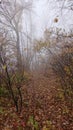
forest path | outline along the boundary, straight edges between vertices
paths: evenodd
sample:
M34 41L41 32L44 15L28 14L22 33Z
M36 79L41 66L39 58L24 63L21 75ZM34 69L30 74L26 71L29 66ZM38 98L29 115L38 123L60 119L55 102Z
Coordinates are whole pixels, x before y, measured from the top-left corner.
M31 82L28 86L28 91L31 91L29 93L33 94L31 92L35 93L35 96L37 96L36 98L38 98L38 96L47 96L45 97L47 98L48 97L49 100L53 95L53 93L55 93L57 88L59 84L57 78L57 77L53 72L51 69L47 75L44 75L36 73L34 74Z
M56 115L58 110L56 106L57 105L55 101L55 98L53 98L57 95L56 91L57 92L58 85L59 85L57 81L57 78L51 70L50 70L48 75L46 76L45 76L41 74L37 74L37 73L33 75L32 79L28 86L27 85L26 91L27 91L25 95L25 100L27 101L28 99L29 109L29 115L34 114L35 118L38 120L40 120L40 122L44 122L44 121L49 119L51 120L50 118L54 119L53 118L54 115L55 117L55 113L56 111ZM26 98L27 96L27 100ZM56 120L56 117L55 118Z
M48 70L50 71L46 74L48 75L37 74L39 73L34 73L34 74L31 81L30 82L27 86L27 92L25 97L27 97L26 102L28 99L28 112L27 110L28 115L33 115L35 119L35 120L39 122L41 127L40 128L40 130L42 126L46 125L47 127L47 122L48 120L50 124L49 124L52 129L50 128L51 129L46 129L47 130L73 130L70 128L73 128L73 123L71 122L70 124L69 120L72 120L72 117L71 116L73 113L71 114L67 113L69 112L69 109L67 108L65 100L62 92L60 86L61 88L58 77L54 74L52 70ZM42 130L46 130L44 129L42 129Z

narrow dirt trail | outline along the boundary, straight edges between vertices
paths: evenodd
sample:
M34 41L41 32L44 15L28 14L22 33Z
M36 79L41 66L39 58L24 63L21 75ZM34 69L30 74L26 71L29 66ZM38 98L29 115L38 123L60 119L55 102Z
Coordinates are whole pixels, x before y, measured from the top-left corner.
M55 110L54 97L56 93L56 89L58 85L58 83L54 74L52 74L54 73L50 71L48 77L44 76L40 74L39 75L35 74L32 79L30 83L27 87L28 102L29 106L29 113L34 114L35 118L37 118L37 120L38 120L42 123L43 123L47 120L49 119L50 121L52 117L53 119L52 114Z
M46 96L47 99L48 97L49 101L53 95L54 92L55 94L56 88L57 88L59 84L57 80L57 78L51 70L50 69L48 76L45 76L41 74L34 74L32 80L28 86L28 90L29 92L27 93L33 94L31 93L35 93L36 98L38 98L38 96Z
M58 93L59 85L60 85L58 80L54 73L50 70L48 76L44 76L40 74L34 74L31 81L27 87L27 96L25 97L28 97L28 102L29 106L28 107L28 111L29 115L34 115L34 117L39 123L41 127L40 126L40 130L41 130L41 129L45 124L46 126L46 121L49 121L52 125L52 130L73 130L71 129L70 128L70 124L72 129L73 125L72 127L73 123L69 124L71 123L68 121L67 122L68 118L71 119L71 117L69 117L68 113L64 114L65 108L66 110L66 105L64 100L63 100L58 97ZM49 130L48 128L47 130Z

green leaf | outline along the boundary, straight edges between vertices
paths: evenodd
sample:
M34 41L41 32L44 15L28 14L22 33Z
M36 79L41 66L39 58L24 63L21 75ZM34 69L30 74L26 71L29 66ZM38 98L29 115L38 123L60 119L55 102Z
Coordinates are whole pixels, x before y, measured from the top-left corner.
M3 67L1 67L5 70L6 69L6 65L3 65Z
M42 130L51 130L45 126L44 126Z
M30 116L28 122L28 124L32 124L33 126L34 122L33 116Z
M3 114L4 112L2 108L0 108L0 114Z
M39 130L38 122L36 121L35 120L34 128L37 130Z

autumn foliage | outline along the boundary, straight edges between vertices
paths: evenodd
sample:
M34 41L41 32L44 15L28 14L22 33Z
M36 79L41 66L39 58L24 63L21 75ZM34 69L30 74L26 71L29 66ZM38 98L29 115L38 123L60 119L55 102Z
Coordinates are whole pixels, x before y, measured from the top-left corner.
M70 44L66 45L65 44L62 50L61 54L57 55L59 56L54 56L54 64L53 62L52 67L55 73L58 77L61 84L61 87L64 93L64 95L68 105L70 108L71 110L73 107L73 100L72 102L73 96L73 48L72 44L68 45Z

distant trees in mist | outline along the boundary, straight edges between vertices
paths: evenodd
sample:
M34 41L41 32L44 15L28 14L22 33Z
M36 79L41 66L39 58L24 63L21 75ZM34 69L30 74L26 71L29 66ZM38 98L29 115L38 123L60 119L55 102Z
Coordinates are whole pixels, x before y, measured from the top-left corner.
M0 83L7 87L7 88L10 93L16 107L17 111L21 110L22 104L21 87L20 83L23 79L24 70L23 65L24 67L24 62L22 57L24 57L24 53L22 51L22 47L26 47L22 45L24 45L26 44L25 37L25 33L22 34L22 19L23 11L28 10L30 9L29 3L25 6L26 3L24 1L24 6L20 0L20 3L15 0L14 1L6 0L4 2L3 0L0 6ZM14 86L16 87L18 95L20 102L20 107L19 109L18 103L18 99L14 93ZM27 37L27 34L26 35Z
M22 108L22 92L21 90L25 80L29 77L28 75L26 79L26 77L25 72L28 73L32 70L34 70L45 75L48 75L49 69L49 67L51 67L55 73L56 75L60 76L61 80L61 84L63 81L63 85L66 85L67 87L66 81L67 79L65 80L64 81L64 76L63 74L65 70L65 76L67 76L66 78L68 77L68 85L70 85L70 89L73 90L72 86L73 84L73 82L71 77L73 74L72 69L72 58L73 56L71 48L73 40L73 32L66 33L65 30L58 29L58 27L55 31L53 28L48 30L49 29L45 29L43 38L38 39L34 39L32 43L31 40L31 35L28 35L23 28L23 24L22 21L23 17L23 13L27 10L29 10L29 13L32 5L29 2L26 4L25 0L23 5L22 1L18 2L16 0L10 1L12 0L3 0L3 1L0 5L0 81L1 87L3 87L8 90L9 93L13 100L16 107L16 110L20 112ZM57 22L57 19L55 19L55 22ZM66 53L66 51L68 47L68 51ZM69 58L68 56L69 54ZM63 63L62 61L63 59ZM70 68L69 66L70 64ZM70 81L69 79L70 77Z

